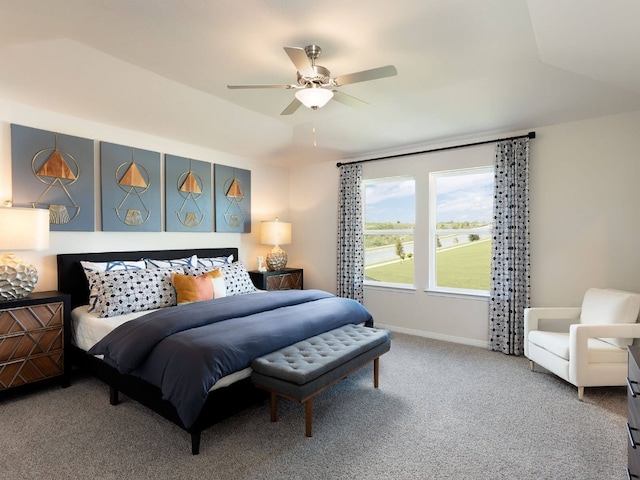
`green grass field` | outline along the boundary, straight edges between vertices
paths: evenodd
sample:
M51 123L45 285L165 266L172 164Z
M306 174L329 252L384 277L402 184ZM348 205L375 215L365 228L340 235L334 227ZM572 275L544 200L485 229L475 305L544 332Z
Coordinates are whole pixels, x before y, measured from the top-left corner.
M490 270L491 244L490 240L483 240L452 248L444 249L436 253L438 286L443 287L461 288L488 291L490 287ZM365 272L366 278L383 282L414 284L414 259L366 268Z

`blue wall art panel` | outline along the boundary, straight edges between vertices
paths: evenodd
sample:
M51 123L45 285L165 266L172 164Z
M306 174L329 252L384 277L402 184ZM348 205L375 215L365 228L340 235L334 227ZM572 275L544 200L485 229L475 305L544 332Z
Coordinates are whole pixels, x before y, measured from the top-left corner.
M94 176L94 144L93 140L12 124L11 128L13 205L17 207L31 207L48 209L50 213L50 231L93 231L95 227Z
M231 232L246 233L251 232L251 171L231 167L215 164L214 169L215 195L215 232Z
M160 153L104 142L100 142L102 202L102 230L107 231L156 232L161 231L161 180Z
M209 232L213 231L212 196L212 163L165 154L165 231L192 232Z

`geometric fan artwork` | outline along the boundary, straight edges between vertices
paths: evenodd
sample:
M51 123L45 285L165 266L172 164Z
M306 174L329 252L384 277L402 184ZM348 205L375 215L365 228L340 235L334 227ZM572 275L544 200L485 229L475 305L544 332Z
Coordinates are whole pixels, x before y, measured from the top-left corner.
M215 164L214 169L215 213L215 232L223 232L251 233L251 171L223 165Z
M213 230L212 199L212 163L165 154L165 230L180 232L209 232Z
M102 231L161 232L161 214L160 153L104 142L100 142L102 206Z
M50 231L93 231L95 223L94 208L94 144L93 140L11 124L13 206L49 209Z

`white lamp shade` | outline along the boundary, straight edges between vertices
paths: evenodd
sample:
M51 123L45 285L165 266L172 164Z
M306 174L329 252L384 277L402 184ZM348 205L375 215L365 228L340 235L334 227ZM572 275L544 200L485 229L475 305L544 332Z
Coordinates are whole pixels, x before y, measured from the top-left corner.
M19 208L15 207L9 208L2 207L0 210L0 250L46 250L49 246L49 227L50 219L48 210L35 208Z
M281 222L277 219L274 221L265 221L261 222L261 243L267 245L283 245L291 243L291 223Z
M295 93L295 97L304 105L309 108L322 108L333 96L333 92L330 90L318 87L313 88L306 88L299 90Z

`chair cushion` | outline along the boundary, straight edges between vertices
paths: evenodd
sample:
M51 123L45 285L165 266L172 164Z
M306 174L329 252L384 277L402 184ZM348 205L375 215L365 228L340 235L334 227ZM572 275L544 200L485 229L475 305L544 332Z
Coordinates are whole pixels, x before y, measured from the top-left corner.
M585 294L583 301L580 319L580 323L585 324L610 324L633 323L637 321L640 310L640 295L629 292L615 290L590 288ZM633 338L602 338L602 340L620 348L625 348L633 343Z
M569 360L569 333L541 331L540 329L529 332L528 341L550 352L559 357ZM588 363L625 363L627 360L627 353L626 349L617 347L607 342L594 338L588 338Z

